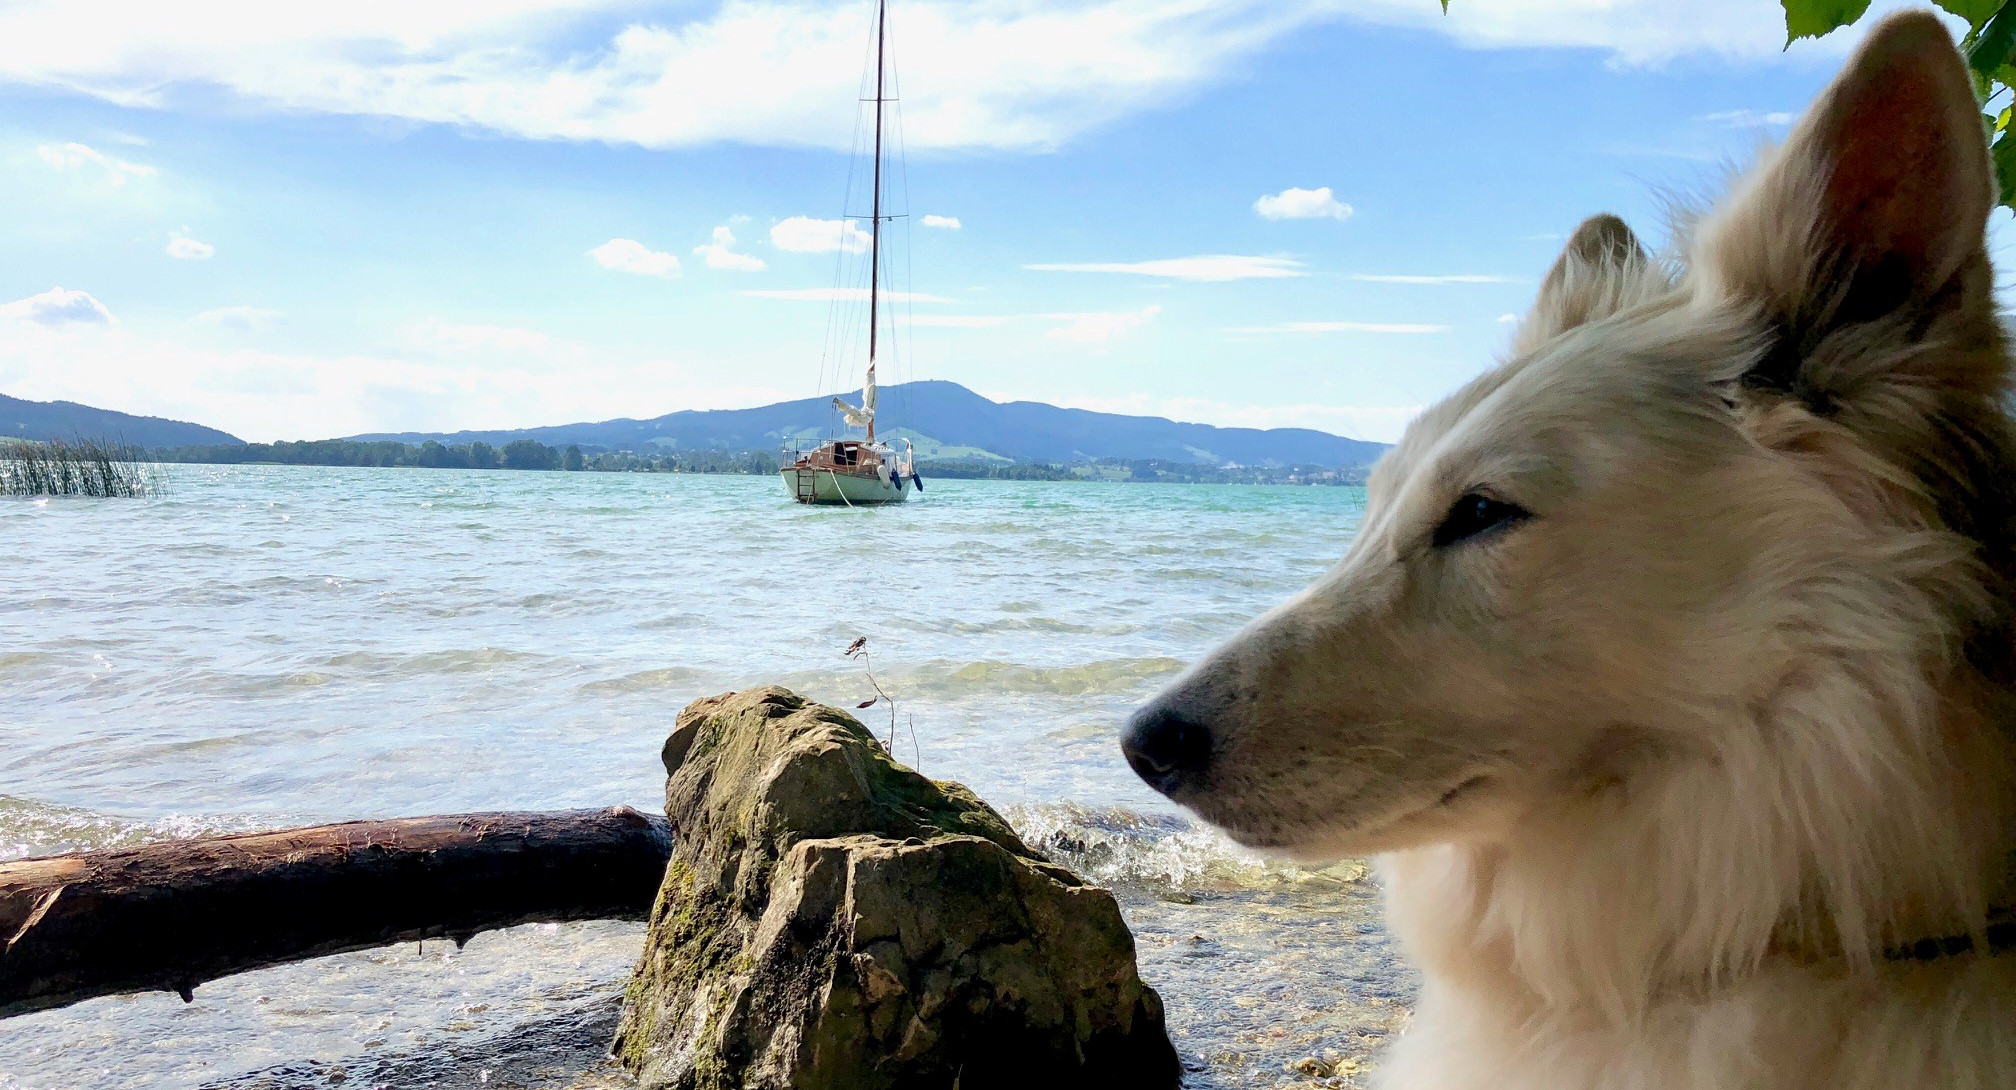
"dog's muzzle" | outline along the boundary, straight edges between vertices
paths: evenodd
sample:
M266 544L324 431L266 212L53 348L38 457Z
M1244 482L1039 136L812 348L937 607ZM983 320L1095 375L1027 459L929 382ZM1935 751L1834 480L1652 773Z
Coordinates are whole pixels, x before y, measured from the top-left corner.
M1136 712L1122 736L1122 750L1130 766L1141 778L1158 791L1174 798L1185 788L1196 786L1212 761L1213 739L1208 727L1177 712L1160 700Z

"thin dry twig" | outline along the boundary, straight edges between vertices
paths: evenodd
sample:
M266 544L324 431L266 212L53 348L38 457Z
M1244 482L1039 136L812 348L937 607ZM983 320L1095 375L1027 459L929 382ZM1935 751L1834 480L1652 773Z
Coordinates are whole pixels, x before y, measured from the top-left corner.
M860 661L863 665L868 681L878 696L856 704L857 710L866 709L880 702L888 705L891 724L889 737L885 745L885 750L892 758L897 740L897 710L895 701L882 687L873 672L871 659L867 646L868 639L865 635L856 638L843 652L843 656ZM913 752L917 749L913 718L912 724Z

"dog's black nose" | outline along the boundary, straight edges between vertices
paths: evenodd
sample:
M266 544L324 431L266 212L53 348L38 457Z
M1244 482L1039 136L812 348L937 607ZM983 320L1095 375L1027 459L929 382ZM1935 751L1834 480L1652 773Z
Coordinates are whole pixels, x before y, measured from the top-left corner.
M1173 794L1187 777L1195 777L1208 767L1212 754L1212 736L1207 727L1159 704L1153 704L1138 711L1132 718L1122 738L1122 750L1133 770L1152 787L1165 794Z

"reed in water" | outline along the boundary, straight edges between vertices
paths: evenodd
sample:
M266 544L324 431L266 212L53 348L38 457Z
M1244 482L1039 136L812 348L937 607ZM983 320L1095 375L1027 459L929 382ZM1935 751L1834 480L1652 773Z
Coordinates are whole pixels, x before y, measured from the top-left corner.
M22 440L0 440L0 496L37 496L144 497L157 491L152 465L139 449L102 440L81 439L74 441L33 442Z

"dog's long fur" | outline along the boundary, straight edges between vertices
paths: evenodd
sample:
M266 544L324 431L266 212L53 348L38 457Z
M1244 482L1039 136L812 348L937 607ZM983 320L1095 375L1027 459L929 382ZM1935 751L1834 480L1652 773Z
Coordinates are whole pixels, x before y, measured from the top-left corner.
M1786 141L1678 240L1676 261L1657 264L1614 217L1585 222L1548 276L1506 362L1423 415L1375 471L1364 526L1337 569L1190 670L1139 717L1209 730L1208 763L1157 780L1172 796L1248 844L1311 859L1380 852L1392 924L1426 977L1414 1023L1383 1064L1383 1085L1395 1088L2016 1088L2016 953L1989 954L1989 920L2016 900L2016 432L2003 406L2011 362L1996 318L1983 230L1996 191L1967 74L1942 24L1918 12L1885 21ZM1505 505L1481 532L1452 537L1478 496ZM1900 957L1920 940L1951 937L1945 957Z

